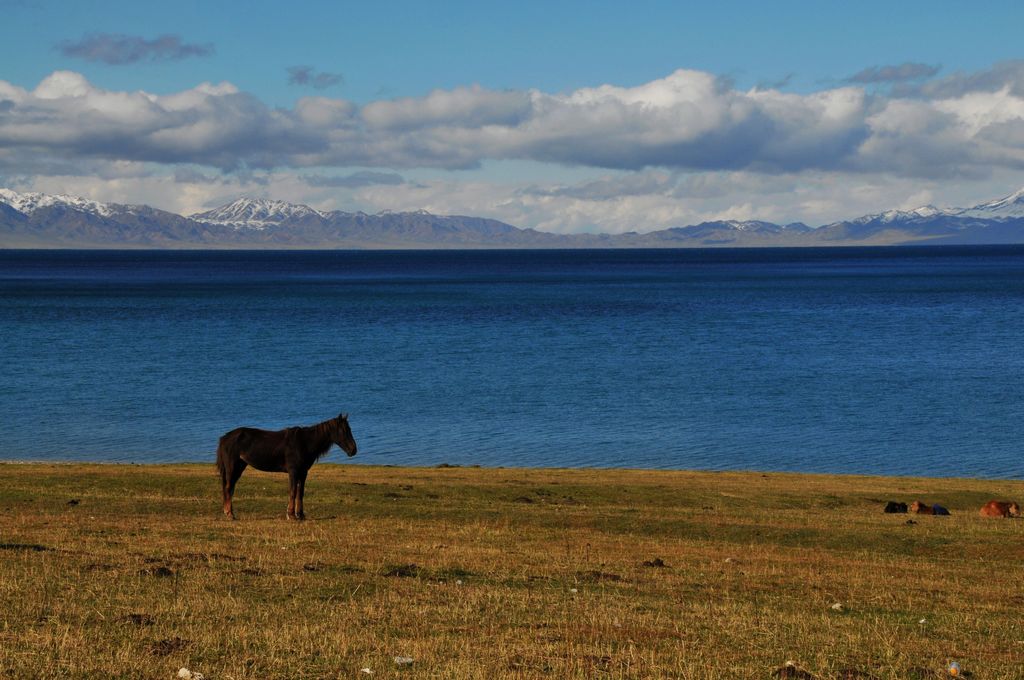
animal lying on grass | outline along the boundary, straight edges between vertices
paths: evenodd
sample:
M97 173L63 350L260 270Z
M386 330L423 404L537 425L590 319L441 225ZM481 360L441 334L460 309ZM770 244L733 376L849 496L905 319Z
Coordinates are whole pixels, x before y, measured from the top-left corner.
M1000 501L992 500L987 503L981 509L979 514L983 517L1000 517L1007 518L1020 516L1020 507L1016 502L1008 501Z
M223 498L223 512L232 520L236 519L232 503L235 486L245 468L250 464L257 470L271 472L287 472L289 476L289 500L287 508L287 519L305 520L303 501L305 481L309 468L335 444L342 448L349 457L356 455L357 447L350 428L347 413L334 418L309 427L291 427L277 431L243 427L232 430L220 438L217 453L217 467L221 475Z
M910 512L921 514L943 516L947 516L951 513L946 508L937 504L930 506L919 501L914 501L910 507Z

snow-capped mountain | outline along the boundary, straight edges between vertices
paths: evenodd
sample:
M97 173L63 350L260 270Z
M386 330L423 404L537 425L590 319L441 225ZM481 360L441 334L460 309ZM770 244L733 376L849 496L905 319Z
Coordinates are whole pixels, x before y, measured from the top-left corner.
M1004 198L977 205L971 208L940 208L930 205L910 210L892 210L833 223L817 228L812 235L819 244L856 243L867 245L912 244L997 244L1024 243L1024 189Z
M0 247L190 247L222 239L216 230L225 228L203 225L178 215L143 205L128 205L100 202L74 196L19 192L0 188Z
M743 232L762 233L803 232L809 231L811 228L802 223L793 223L782 225L764 221L754 220L739 221L735 220L728 220L715 223L725 225L735 230Z
M938 208L932 205L928 205L909 210L890 210L880 213L863 216L849 221L858 224L862 224L873 222L890 223L921 218L929 218L941 215L950 215L959 214L959 209L947 210Z
M428 216L432 216L434 214L424 209L420 209L412 211L395 211L387 209L386 210L382 210L376 213L376 216L405 215Z
M114 204L102 203L79 197L64 195L51 195L40 193L20 193L4 188L0 188L0 200L18 211L29 215L39 209L57 206L95 214L106 217L117 211ZM125 206L116 206L120 208Z
M846 222L852 224L864 224L875 222L888 224L916 220L948 217L977 218L995 220L1004 220L1024 218L1024 188L1008 196L967 208L939 208L930 204L910 210L889 210L881 213L866 215Z
M960 212L962 216L1002 220L1024 218L1024 188L1012 194L997 200L980 204Z
M890 210L814 228L798 223L783 225L757 220L719 220L643 233L562 235L518 228L495 220L475 217L434 215L426 211L364 213L324 212L302 205L267 199L239 199L222 207L185 217L146 206L105 203L72 196L21 192L0 188L0 248L34 247L243 248L561 248L850 246L912 244L1024 244L1024 189L1007 197L968 208L941 208L926 206L912 210Z
M189 217L198 222L231 226L237 228L263 229L271 225L278 225L289 221L310 218L323 218L324 214L306 205L296 204L276 200L240 198L226 205L209 211L194 214Z

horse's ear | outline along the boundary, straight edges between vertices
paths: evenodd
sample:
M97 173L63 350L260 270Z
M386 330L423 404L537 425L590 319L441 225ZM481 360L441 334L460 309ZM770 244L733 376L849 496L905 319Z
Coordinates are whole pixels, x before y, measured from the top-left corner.
M341 414L340 415L340 419L343 420L347 421L348 415L347 413L343 413Z

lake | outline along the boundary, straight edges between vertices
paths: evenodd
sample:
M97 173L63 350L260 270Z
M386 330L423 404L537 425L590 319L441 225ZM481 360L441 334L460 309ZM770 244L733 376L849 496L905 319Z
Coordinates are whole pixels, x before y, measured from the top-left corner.
M207 461L212 465L218 436L240 424L272 428L317 422L347 411L361 452L352 462L374 464L737 469L1024 478L1024 247L913 247L860 249L328 252L0 251L0 459L141 462Z

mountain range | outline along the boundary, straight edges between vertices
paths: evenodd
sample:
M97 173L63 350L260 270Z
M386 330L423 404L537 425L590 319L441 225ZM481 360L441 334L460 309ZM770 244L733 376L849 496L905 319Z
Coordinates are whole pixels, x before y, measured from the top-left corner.
M762 221L715 221L642 233L565 235L520 228L496 220L476 217L435 215L425 211L368 213L317 210L307 206L273 200L242 198L213 210L184 216L146 206L98 202L73 196L25 193L0 188L0 248L362 248L497 248L782 247L935 244L1024 244L1024 189L1001 199L966 208L937 208L929 205L909 211L891 210L813 228L801 223L781 225Z

